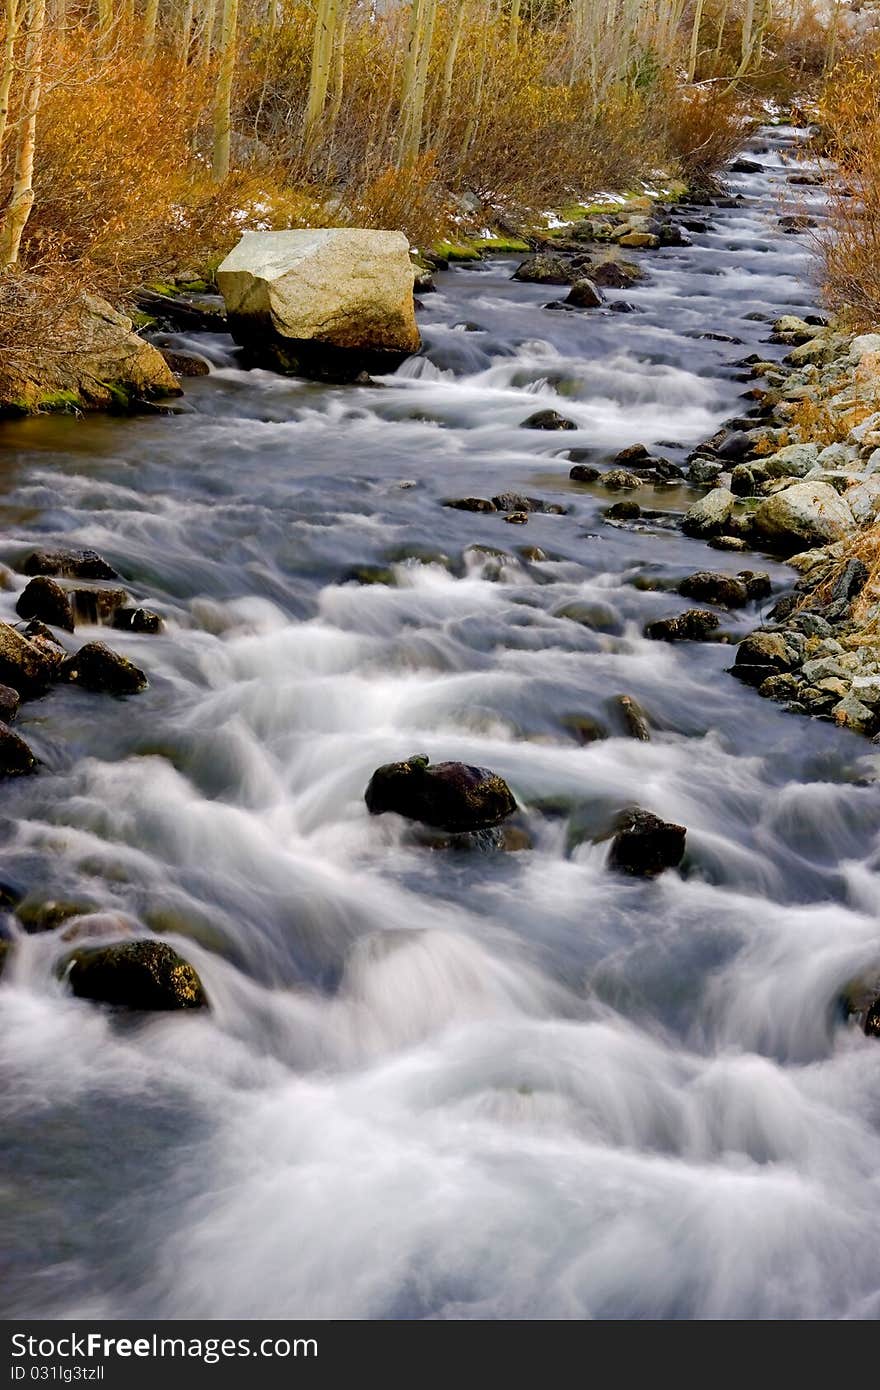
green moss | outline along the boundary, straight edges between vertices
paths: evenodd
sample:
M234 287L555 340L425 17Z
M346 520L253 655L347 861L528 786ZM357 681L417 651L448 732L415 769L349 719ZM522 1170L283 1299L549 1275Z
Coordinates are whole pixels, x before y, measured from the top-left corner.
M157 323L157 319L153 316L142 311L134 310L129 315L133 325L137 329L148 329L154 327Z
M480 259L480 253L473 244L468 242L454 243L447 241L441 241L432 248L436 254L443 257L451 262L472 262Z
M180 290L191 293L206 293L209 289L208 283L203 279L194 279L194 280L183 282L177 286L178 291Z
M531 248L529 243L522 239L512 236L477 237L472 244L477 250L500 253L528 252Z
M43 394L39 397L31 409L36 412L78 412L82 407L82 401L77 392L68 390L62 390Z
M176 286L163 281L155 281L147 284L145 288L154 293L160 295L167 297L174 297L178 292Z

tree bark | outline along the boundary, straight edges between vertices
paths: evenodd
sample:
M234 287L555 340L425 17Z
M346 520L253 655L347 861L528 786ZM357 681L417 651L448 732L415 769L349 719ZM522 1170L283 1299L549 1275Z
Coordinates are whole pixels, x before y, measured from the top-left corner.
M0 238L0 270L17 264L22 237L34 200L33 175L37 117L42 89L42 70L46 0L30 0L27 11L26 26L27 37L24 64L25 98L23 113L19 124L13 187Z
M22 17L21 5L18 0L6 0L5 9L5 25L2 64L0 68L0 157L2 153L9 118L10 100L15 68L15 48Z
M237 51L237 34L238 0L223 0L220 51L220 66L215 93L213 131L212 177L215 183L221 183L228 176L230 165L231 126L231 98Z

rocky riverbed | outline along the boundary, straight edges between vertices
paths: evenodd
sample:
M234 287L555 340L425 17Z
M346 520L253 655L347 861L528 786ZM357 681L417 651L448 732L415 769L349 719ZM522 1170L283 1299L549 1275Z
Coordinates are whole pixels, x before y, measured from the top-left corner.
M806 229L781 227L780 217L822 217L822 189L799 162L797 132L762 132L721 202L636 212L680 227L681 243L623 247L642 274L588 307L552 308L611 248L600 239L438 269L417 313L424 350L375 384L332 386L244 368L230 337L192 324L163 327L163 348L207 362L177 415L25 419L0 430L4 491L0 619L17 634L42 621L74 671L95 642L136 667L147 684L124 695L62 679L22 702L14 724L40 771L3 782L0 1034L4 1312L71 1317L863 1317L877 1314L876 1172L879 788L874 747L831 719L806 724L729 673L750 634L796 594L789 553L750 536L746 516L765 502L754 457L722 457L728 435L783 425L753 412L789 375L773 324L815 314ZM753 479L708 538L681 529L687 513L743 460ZM567 289L514 277L520 263L557 254L574 275ZM114 593L161 621L159 629L114 626ZM90 576L66 575L52 557L90 550ZM608 240L629 213L607 214Z

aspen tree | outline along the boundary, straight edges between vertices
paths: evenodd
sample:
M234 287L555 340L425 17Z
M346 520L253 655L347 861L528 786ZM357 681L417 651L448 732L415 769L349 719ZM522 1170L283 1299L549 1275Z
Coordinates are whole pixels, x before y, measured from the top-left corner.
M402 114L398 161L399 166L410 164L418 157L421 141L425 101L427 74L437 10L437 0L413 0L411 16L410 35L405 64L401 106Z
M695 77L699 47L699 37L704 5L704 0L696 0L690 43L687 76L688 83L692 83Z
M310 161L317 141L318 127L323 113L330 82L335 37L339 14L339 0L318 0L313 40L309 90L304 121L303 142L306 159Z
M215 183L220 183L228 176L230 164L231 122L231 99L237 49L237 34L238 0L223 0L220 48L220 66L215 93L213 124L213 143L212 176Z
M438 130L436 141L438 145L442 143L447 129L452 107L452 93L456 61L465 21L469 8L467 0L459 0L454 5L453 27L449 36L444 64L443 80L441 92Z
M147 58L151 57L155 49L159 4L159 0L147 0L144 15L142 50L142 57Z
M327 125L331 141L335 131L341 110L344 92L345 56L345 47L347 34L348 6L344 1L335 39L335 48L333 57L332 95L327 117Z
M202 16L201 49L202 58L205 63L210 62L212 56L217 4L217 0L204 0Z
M0 237L0 270L17 264L22 236L34 201L33 175L37 116L42 88L42 72L46 0L29 0L25 19L26 37L23 77L24 91L22 115L19 121L13 187Z
M508 44L511 54L515 56L518 50L521 8L521 0L511 0Z
M5 21L2 63L0 70L0 154L1 156L8 122L10 99L15 68L15 48L22 17L23 0L5 0Z

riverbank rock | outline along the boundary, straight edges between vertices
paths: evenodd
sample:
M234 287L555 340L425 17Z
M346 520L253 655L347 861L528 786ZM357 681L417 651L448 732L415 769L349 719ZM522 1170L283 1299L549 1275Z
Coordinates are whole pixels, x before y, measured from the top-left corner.
M608 867L617 872L636 877L655 878L666 869L675 868L680 864L684 856L687 832L685 827L666 821L637 807L624 812L620 817L608 859Z
M29 639L8 624L0 622L0 681L14 689L22 698L29 698L44 693L57 673L64 653L54 651L45 644Z
M148 609L123 606L114 609L112 616L112 625L115 629L142 634L154 635L163 631L164 623L162 616Z
M644 629L644 635L651 640L660 640L669 642L686 641L705 641L720 627L720 619L717 614L709 611L692 609L672 618L655 620L647 623Z
M682 529L686 534L698 538L706 538L716 535L723 529L733 513L735 502L734 496L729 490L720 487L712 490L690 508L685 515L682 522Z
M24 740L8 728L5 723L0 722L0 778L12 777L30 774L36 771L38 760Z
M406 357L419 350L421 341L415 318L412 269L407 238L401 232L348 228L246 233L218 268L217 279L226 304L230 331L244 349L248 361L286 372L323 379L351 381L360 375L393 371Z
M73 952L65 964L65 977L74 995L79 998L137 1011L162 1011L206 1008L208 1002L200 979L194 968L165 943L158 941L140 940L103 947L81 948Z
M60 627L69 632L74 631L74 617L72 603L67 591L53 579L41 576L31 579L17 601L16 612L25 619L35 618L52 626Z
M707 571L700 571L686 578L679 586L678 592L683 596L699 602L707 602L730 608L743 607L749 601L749 593L745 580L720 573Z
M800 653L780 632L758 630L748 635L739 645L731 673L739 679L750 685L759 686L769 677L789 672L797 665Z
M67 659L60 668L59 678L93 692L126 695L140 692L146 689L148 682L145 673L133 663L99 642L86 643L77 653Z
M842 538L855 528L855 521L847 503L829 483L803 481L775 493L761 502L754 513L754 529L764 540L782 550L791 551L826 545Z
M0 721L9 724L18 712L20 701L19 693L10 686L0 685Z
M16 276L16 291L35 305L47 301L41 317L39 341L15 353L4 353L0 362L0 414L24 414L50 410L134 409L141 402L181 394L180 386L157 349L134 333L131 321L103 299L82 289L63 295L36 276Z
M516 810L516 801L506 782L496 774L486 769L455 762L431 764L426 756L414 756L405 761L386 765L375 771L366 790L365 801L371 815L391 812L436 828L456 832L470 832L497 826Z

